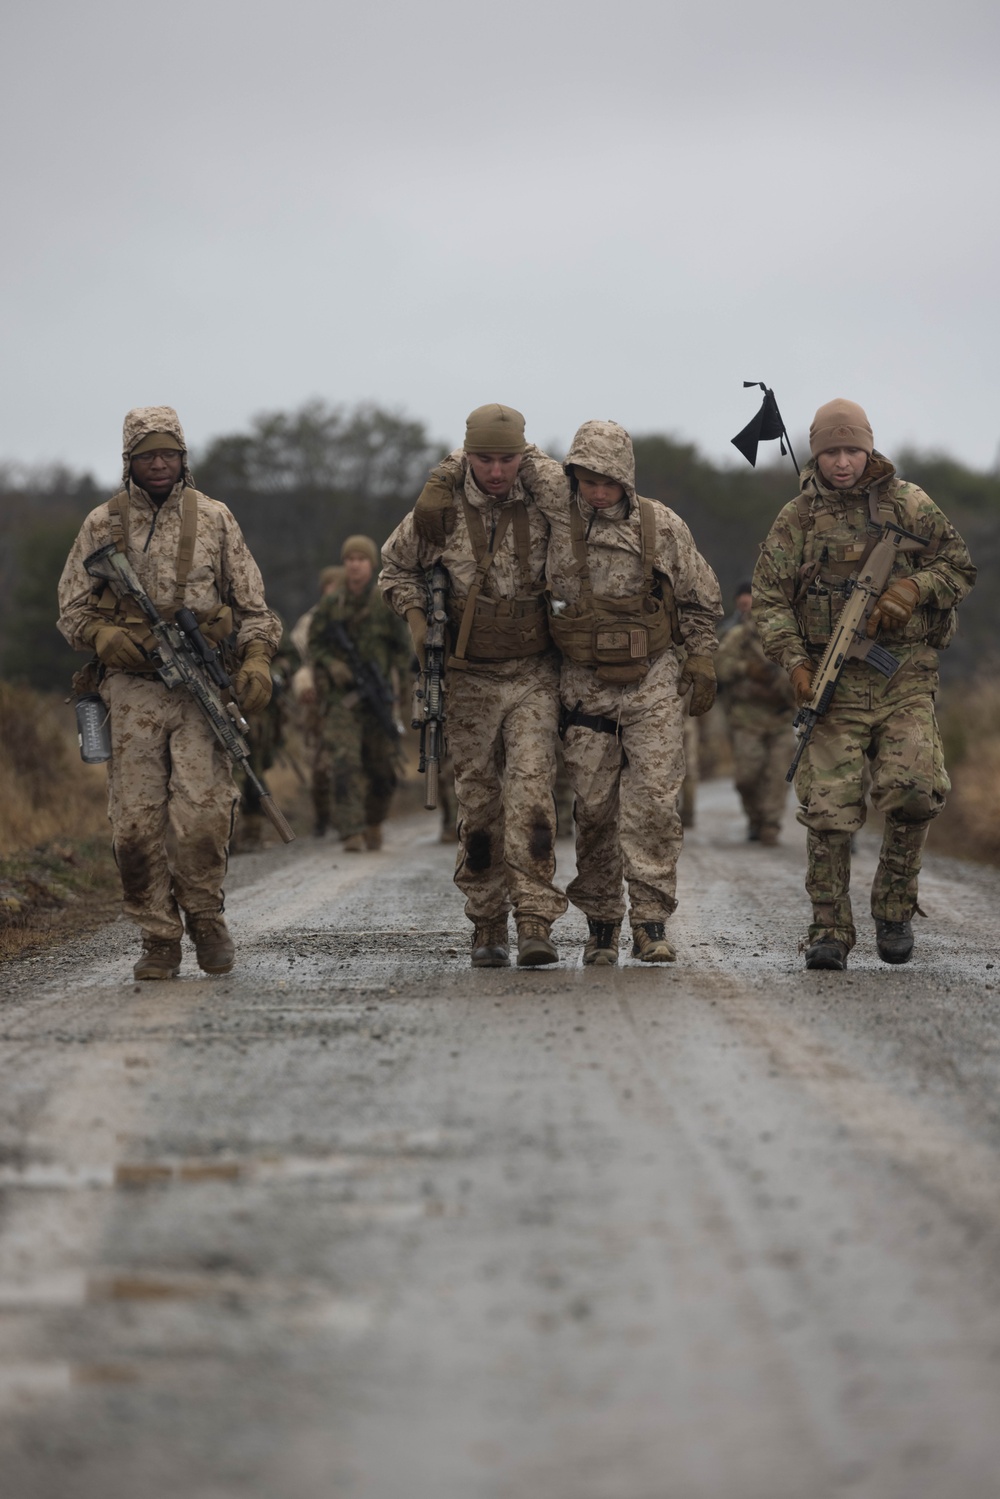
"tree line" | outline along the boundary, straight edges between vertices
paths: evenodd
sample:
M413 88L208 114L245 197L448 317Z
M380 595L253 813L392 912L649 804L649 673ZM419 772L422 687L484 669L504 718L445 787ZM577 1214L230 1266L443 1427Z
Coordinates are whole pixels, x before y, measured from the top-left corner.
M261 413L245 431L221 435L191 457L197 486L232 508L263 571L269 601L289 624L316 600L319 569L338 560L343 539L359 531L382 541L412 505L428 471L445 450L421 422L367 403L350 409L313 400L294 412ZM67 686L77 660L55 629L55 592L61 568L84 515L105 496L90 476L59 468L28 471L0 467L0 676L55 691ZM634 437L639 492L671 505L690 526L698 544L718 574L727 602L737 584L751 574L759 545L776 513L797 491L792 465L786 459L758 467L725 467L707 460L695 447L663 434L646 434ZM1000 476L971 469L942 454L906 452L893 455L900 473L924 487L964 535L987 586L977 588L962 607L960 635L942 661L948 675L963 677L997 655L988 579L997 577L1000 564Z

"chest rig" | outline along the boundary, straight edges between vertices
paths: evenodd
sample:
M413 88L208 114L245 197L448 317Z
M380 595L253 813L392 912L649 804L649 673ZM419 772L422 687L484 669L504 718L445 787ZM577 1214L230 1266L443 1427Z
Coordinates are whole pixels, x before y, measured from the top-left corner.
M465 600L449 597L449 618L455 645L447 664L449 669L472 670L495 662L539 655L551 645L542 587L532 584L530 521L525 503L520 499L503 508L489 540L481 515L463 494L462 501L467 528L477 563L474 579ZM512 524L521 591L512 599L483 598L482 592L488 573Z
M187 581L193 562L197 534L198 516L197 492L185 486L181 500L181 526L175 570L174 594L170 608L166 612L167 618L173 618L177 610L183 606ZM108 622L130 627L135 635L147 632L147 621L137 602L131 598L120 599L106 584L95 605L98 612L107 618ZM120 552L127 552L129 536L129 493L123 490L107 500L111 537ZM153 662L132 669L139 673L155 671Z
M578 505L573 502L570 512L571 543L580 587L580 599L560 612L551 614L549 623L553 639L564 656L571 661L596 668L596 674L601 681L625 684L641 680L648 672L651 661L680 639L676 607L671 586L654 578L655 534L655 513L652 501L638 498L643 578L642 592L623 597L595 596L589 570L585 522Z

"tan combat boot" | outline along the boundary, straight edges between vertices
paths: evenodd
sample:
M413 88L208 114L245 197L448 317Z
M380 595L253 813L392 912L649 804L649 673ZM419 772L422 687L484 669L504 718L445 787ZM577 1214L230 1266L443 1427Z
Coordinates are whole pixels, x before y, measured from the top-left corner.
M365 842L364 835L360 832L349 835L344 838L342 844L342 850L345 852L361 852L365 851Z
M558 961L558 952L551 940L550 933L551 923L536 917L522 917L517 919L518 943L518 966L538 966Z
M195 944L197 963L204 972L212 974L225 974L231 972L235 958L235 947L222 915L199 915L187 917L187 931Z
M482 919L476 923L472 939L471 967L504 967L509 966L508 918L504 916Z
M673 962L676 957L676 952L665 936L664 922L632 922L633 945L632 956L644 962Z
M588 923L590 934L583 952L583 962L585 966L609 966L616 965L618 961L620 930L620 923L613 921L604 921L588 918Z
M373 851L381 850L383 843L383 829L381 824L366 827L363 834L365 845L368 850Z
M134 966L133 972L135 980L164 980L176 978L179 974L182 957L180 939L163 939L142 933L143 951L141 956Z

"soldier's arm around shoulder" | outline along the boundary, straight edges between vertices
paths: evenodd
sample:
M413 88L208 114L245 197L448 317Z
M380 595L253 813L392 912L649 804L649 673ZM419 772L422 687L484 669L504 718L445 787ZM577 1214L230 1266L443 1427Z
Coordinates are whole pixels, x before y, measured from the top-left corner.
M919 589L919 604L939 609L948 609L960 603L975 584L977 573L964 540L954 526L926 493L915 484L900 481L894 499L902 514L902 524L908 529L928 539L928 549L914 558L915 568L912 579Z
M541 513L550 524L555 520L561 519L567 515L571 499L570 484L561 464L534 445L528 445L518 473L523 485L531 496Z
M790 673L795 666L809 663L809 658L793 607L804 557L805 536L796 502L792 501L782 509L762 543L752 582L753 614L765 655Z

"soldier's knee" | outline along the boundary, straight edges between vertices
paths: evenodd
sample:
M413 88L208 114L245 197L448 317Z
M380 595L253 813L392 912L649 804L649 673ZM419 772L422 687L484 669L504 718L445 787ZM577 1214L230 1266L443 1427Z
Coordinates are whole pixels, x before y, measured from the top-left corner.
M490 867L492 860L492 839L489 829L472 829L465 833L465 862L470 873L481 873Z
M915 788L898 788L881 803L879 810L883 811L888 819L902 824L919 824L929 822L943 809L944 798L926 790Z

